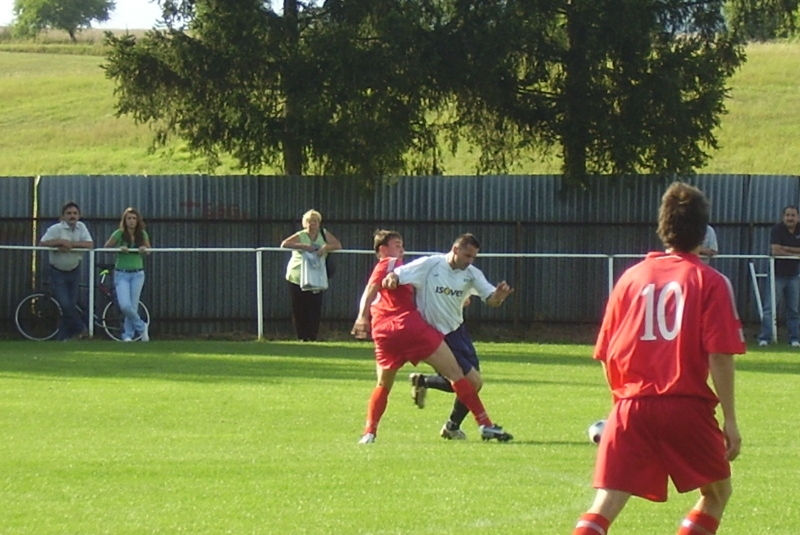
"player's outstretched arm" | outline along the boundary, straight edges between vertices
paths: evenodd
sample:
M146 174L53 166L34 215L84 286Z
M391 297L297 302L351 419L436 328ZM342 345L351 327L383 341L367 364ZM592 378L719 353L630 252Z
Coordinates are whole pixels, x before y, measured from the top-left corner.
M723 415L723 431L726 438L728 459L733 460L738 456L741 446L741 436L739 432L736 416L735 406L734 383L735 368L733 356L729 354L713 353L709 357L710 372L716 393L719 400Z
M501 306L506 299L514 292L514 289L508 285L506 281L501 281L496 287L495 291L487 298L486 303L489 306L493 307L497 307Z

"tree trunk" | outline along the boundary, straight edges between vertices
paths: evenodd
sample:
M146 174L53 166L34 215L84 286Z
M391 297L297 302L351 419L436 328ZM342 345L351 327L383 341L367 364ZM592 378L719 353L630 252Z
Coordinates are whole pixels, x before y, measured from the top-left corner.
M584 22L584 13L582 13L577 1L571 1L569 5L567 15L567 28L569 47L565 62L565 71L564 116L562 128L562 143L564 160L563 167L564 174L568 183L585 185L587 170L587 155L589 131L588 121L590 109L589 86L590 81L589 64L586 47L586 28Z
M289 176L299 176L303 175L302 144L297 133L297 99L293 92L298 85L293 79L296 72L293 67L295 58L298 53L299 32L298 27L298 6L296 0L284 0L283 11L289 57L288 65L284 73L284 93L286 100L284 111L284 134L283 147L284 169L285 174Z

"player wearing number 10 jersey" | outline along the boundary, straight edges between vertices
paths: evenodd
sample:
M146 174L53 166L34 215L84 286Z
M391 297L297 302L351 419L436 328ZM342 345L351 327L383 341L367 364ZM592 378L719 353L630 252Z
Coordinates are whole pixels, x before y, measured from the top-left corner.
M666 501L668 477L680 493L700 488L700 498L679 528L678 535L714 535L731 492L729 461L738 455L741 439L735 417L733 354L745 353L744 339L729 280L696 256L708 223L708 202L701 191L684 183L673 183L662 197L658 232L668 251L649 254L645 260L626 271L616 285L608 303L593 357L603 363L614 401L598 450L594 482L597 494L594 504L580 519L572 535L604 535L632 494L654 501ZM725 420L721 430L714 414L719 402ZM709 373L715 386L713 391L708 384Z

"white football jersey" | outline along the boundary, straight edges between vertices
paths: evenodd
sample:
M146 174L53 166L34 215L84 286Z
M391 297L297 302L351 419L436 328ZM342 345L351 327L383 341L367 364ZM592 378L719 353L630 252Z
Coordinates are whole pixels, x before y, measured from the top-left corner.
M471 295L478 295L484 302L496 289L479 269L471 265L465 270L451 268L445 255L435 255L417 259L407 264L397 267L394 272L399 278L399 283L413 285L416 290L416 302L418 308L428 323L444 334L448 334L458 328L463 322L463 304Z

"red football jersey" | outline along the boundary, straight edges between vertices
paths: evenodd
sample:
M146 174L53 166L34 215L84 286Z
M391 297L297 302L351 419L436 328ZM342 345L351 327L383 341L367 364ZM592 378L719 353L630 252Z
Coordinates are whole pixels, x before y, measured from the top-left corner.
M373 326L381 322L385 319L406 312L416 310L413 285L399 285L395 290L380 289L378 294L370 309L371 317L371 322ZM392 272L397 266L402 265L402 259L388 257L379 260L370 277L368 285L374 283L380 287L382 281L388 273Z
M741 322L736 311L731 284L726 277L704 263L694 254L670 253L650 253L645 260L627 270L621 277L610 296L593 358L605 361L607 378L615 399L660 395L690 396L707 398L716 402L717 398L708 384L709 366L708 357L710 353L741 354L746 352Z

